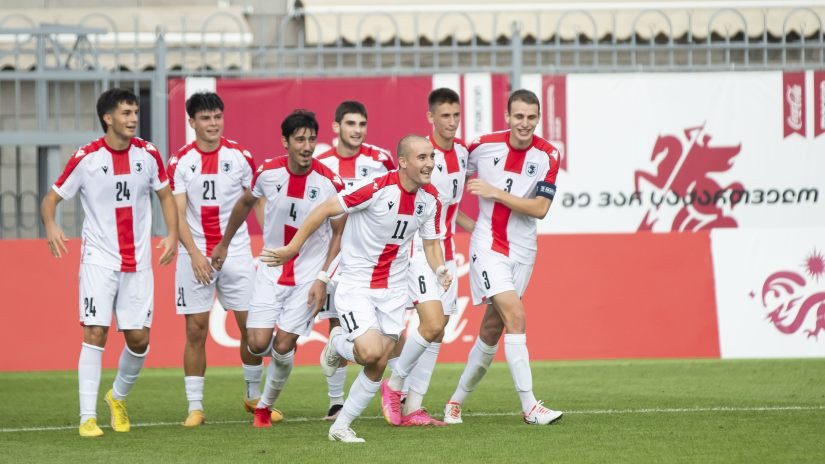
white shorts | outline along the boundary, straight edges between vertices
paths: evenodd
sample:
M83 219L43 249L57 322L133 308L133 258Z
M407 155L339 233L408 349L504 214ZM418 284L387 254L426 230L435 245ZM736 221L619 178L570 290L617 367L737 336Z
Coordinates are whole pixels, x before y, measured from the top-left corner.
M375 329L388 336L397 337L402 331L404 327L404 311L409 301L408 293L406 288L375 289L343 282L339 282L335 291L335 307L342 327L348 334L348 338L351 342L370 329Z
M263 265L258 267L256 274L253 293L250 301L247 328L262 328L271 329L277 325L279 330L302 336L308 336L312 333L313 314L307 303L309 291L315 281L295 286L286 286L278 284L268 266Z
M410 267L408 277L408 286L410 303L410 307L422 302L440 300L442 304L444 314L448 316L456 314L457 289L458 285L457 268L455 261L451 260L445 263L445 265L453 277L452 285L445 291L439 283L436 276L425 259L418 259L414 258L410 260Z
M85 326L111 326L113 312L115 312L118 330L137 330L151 326L153 314L154 283L152 269L147 269L135 272L123 272L109 269L93 264L81 264L79 274L79 314L81 324Z
M220 271L213 269L213 275L211 283L207 285L200 284L195 277L191 264L191 255L182 252L177 259L175 276L176 298L176 314L194 314L208 312L213 307L216 290L220 302L224 308L239 311L247 311L251 296L255 273L255 266L251 254L245 255L228 256Z
M510 258L492 250L471 250L470 276L471 292L474 305L488 303L493 296L506 291L514 290L520 299L524 295L533 269L533 264L520 263Z

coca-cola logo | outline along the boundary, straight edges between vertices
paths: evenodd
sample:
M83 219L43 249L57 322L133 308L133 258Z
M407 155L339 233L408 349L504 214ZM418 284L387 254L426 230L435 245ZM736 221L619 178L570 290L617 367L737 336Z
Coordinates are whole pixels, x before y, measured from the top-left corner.
M802 115L803 109L803 93L801 85L796 84L786 86L785 98L789 109L789 114L786 119L787 124L794 130L801 130L803 126L803 119Z
M825 258L819 251L815 250L805 258L803 266L808 278L798 272L791 270L780 270L769 275L763 283L761 291L761 304L766 313L766 320L774 326L776 330L785 335L793 335L803 328L802 333L807 339L817 340L820 332L825 330L825 292L819 283L819 279L825 274ZM757 293L751 292L751 298L755 297Z

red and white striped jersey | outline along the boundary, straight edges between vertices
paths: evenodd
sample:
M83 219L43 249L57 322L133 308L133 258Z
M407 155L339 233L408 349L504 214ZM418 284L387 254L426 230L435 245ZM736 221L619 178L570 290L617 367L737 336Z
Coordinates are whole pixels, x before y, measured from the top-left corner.
M537 194L552 199L556 189L555 183L559 165L559 151L545 140L535 135L531 144L526 150L516 150L509 145L510 130L483 135L471 144L469 151L468 176L477 173L478 178L515 196L526 198L535 198ZM471 239L471 248L484 249L491 249L522 263L529 264L534 262L537 248L536 241L536 219L513 211L500 202L479 198L479 214Z
M278 248L286 245L290 242L308 214L316 207L343 189L343 182L338 176L320 162L314 159L310 170L305 175L295 175L289 171L287 155L267 160L259 166L253 179L252 194L256 197L267 197L263 230L264 246L268 248ZM322 268L326 259L332 232L328 220L310 236L301 248L296 256L282 266L273 268L273 275L279 285L294 286L314 281Z
M445 210L445 215L443 213L441 226L444 231L444 240L443 245L445 261L454 260L454 235L457 215L459 204L463 194L468 160L468 149L461 139L454 139L453 148L447 151L442 150L435 142L431 136L427 137L431 142L434 149L435 159L435 167L431 176L431 184L437 189L440 202ZM423 243L417 234L414 239L412 252L413 256L423 253Z
M150 193L164 188L168 183L160 154L153 144L138 138L132 138L129 147L123 150L113 150L102 137L78 150L68 162L64 171L52 188L61 198L70 199L79 192L85 216L82 232L81 262L124 272L133 272L151 268L151 227L152 223Z
M396 168L391 152L375 146L364 143L359 147L359 153L352 157L343 157L339 155L335 147L315 157L343 179L347 189L356 184L379 176Z
M398 171L391 171L369 183L338 193L339 201L349 216L343 233L341 259L338 271L338 281L369 283L369 288L385 288L405 286L412 238L418 231L423 239L442 239L441 216L442 210L437 191L432 185L421 186L415 193L408 193L401 185Z
M174 194L186 194L187 198L186 220L197 248L207 257L211 256L212 249L221 241L233 207L246 188L250 187L255 167L252 155L238 144L225 138L221 138L219 148L207 154L199 150L195 142L186 145L179 150L176 156L170 158L168 165L168 174ZM237 231L228 247L228 256L250 254L250 240L245 221ZM179 253L188 253L181 243Z

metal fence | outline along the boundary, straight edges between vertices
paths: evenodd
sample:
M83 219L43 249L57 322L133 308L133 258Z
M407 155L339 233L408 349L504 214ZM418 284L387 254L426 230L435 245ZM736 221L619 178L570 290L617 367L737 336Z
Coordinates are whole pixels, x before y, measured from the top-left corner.
M127 33L118 29L116 20L102 13L90 14L77 24L49 25L18 15L0 16L0 238L38 237L42 234L37 211L39 202L75 148L101 135L94 107L98 93L113 86L126 86L142 97L140 134L164 148L167 144L167 79L188 76L243 77L316 77L484 72L509 74L512 85L518 87L523 73L650 72L803 69L825 69L825 43L822 8L805 7L791 8L781 2L778 7L745 12L729 8L700 12L675 9L661 10L537 11L529 21L508 21L503 36L500 15L492 10L489 18L458 11L437 12L411 11L403 22L386 12L346 13L334 16L333 41L324 15L299 10L275 23L259 21L245 24L217 13L192 28L184 21L176 31L157 30L147 34L135 23ZM79 235L83 212L76 200L62 207L61 223L69 235ZM366 30L370 18L383 18L385 28ZM345 21L347 14L361 14L355 24ZM209 25L221 20L226 26L217 32ZM433 30L422 31L427 23Z

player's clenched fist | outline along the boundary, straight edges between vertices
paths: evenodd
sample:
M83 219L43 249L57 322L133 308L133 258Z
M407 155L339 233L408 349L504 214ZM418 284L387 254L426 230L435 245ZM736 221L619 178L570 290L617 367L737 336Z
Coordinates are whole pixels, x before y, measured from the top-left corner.
M213 268L220 271L225 261L227 255L228 247L222 242L221 242L213 248L211 256L211 263Z
M292 259L298 252L293 250L288 246L284 246L276 249L263 248L260 257L260 261L270 267L275 267L280 266Z

